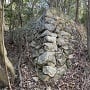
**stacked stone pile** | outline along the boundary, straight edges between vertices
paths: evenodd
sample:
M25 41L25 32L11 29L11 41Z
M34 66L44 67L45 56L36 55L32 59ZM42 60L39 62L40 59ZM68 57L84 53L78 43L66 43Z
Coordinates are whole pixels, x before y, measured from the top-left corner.
M73 56L74 53L73 52L75 48L75 47L80 41L80 35L79 35L76 27L74 26L76 25L71 19L71 21L67 18L65 18L62 14L60 17L56 15L56 13L49 10L48 10L45 16L45 21L44 28L40 30L37 31L36 34L37 32L37 37L31 42L32 54L33 60L37 68L38 74L38 75L43 81L47 81L51 78L54 78L55 80L59 78L64 74L65 74L65 73L67 69L67 60L75 58Z

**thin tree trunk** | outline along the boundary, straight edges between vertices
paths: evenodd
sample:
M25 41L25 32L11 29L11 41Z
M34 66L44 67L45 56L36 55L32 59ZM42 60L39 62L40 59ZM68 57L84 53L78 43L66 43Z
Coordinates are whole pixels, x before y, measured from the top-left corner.
M4 57L4 37L3 24L3 8L2 1L0 0L0 56L2 57ZM0 83L1 81L4 85L8 85L8 81L7 76L5 72L6 71L2 72L3 71L0 67ZM0 62L0 66L2 64L4 60L1 60ZM1 58L3 59L5 58ZM2 76L2 80L1 78Z
M0 0L0 57L1 55L2 59L0 62L2 64L6 63L5 64L9 69L13 75L15 75L14 68L12 64L9 60L7 56L7 53L4 42L4 24L3 26L4 22L4 0ZM3 73L3 76L2 77L6 77L4 78L2 78L3 83L7 85L8 85L7 77L6 73L0 72L1 73ZM1 77L0 75L0 80L1 78Z
M75 22L78 23L78 19L79 9L79 0L76 0L76 11Z
M66 7L66 0L64 0L62 10L66 15L66 9L65 11Z
M71 0L69 0L68 3L67 11L67 15L71 14L70 13L70 10Z
M22 21L21 10L23 2L22 0L19 0L19 5L18 3L19 10L19 14L18 12L19 16L19 18L20 22L19 20L21 28L22 26Z
M87 36L87 45L88 49L89 61L90 59L90 0L88 0L88 23Z

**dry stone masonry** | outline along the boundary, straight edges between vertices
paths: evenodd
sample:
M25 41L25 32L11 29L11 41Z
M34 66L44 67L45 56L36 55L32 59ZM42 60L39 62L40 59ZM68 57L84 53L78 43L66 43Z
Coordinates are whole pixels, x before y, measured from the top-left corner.
M55 80L60 78L62 75L66 73L67 69L67 60L70 59L74 58L73 55L73 51L75 48L75 47L80 40L77 39L79 39L79 35L77 30L76 25L71 19L71 22L68 18L61 14L61 16L60 17L56 15L56 12L51 12L53 11L49 10L46 13L45 17L45 21L44 28L39 30L37 30L36 34L37 34L36 38L32 40L31 44L29 45L31 45L32 53L33 60L36 66L37 71L38 75L43 81L47 81L52 78L56 79Z

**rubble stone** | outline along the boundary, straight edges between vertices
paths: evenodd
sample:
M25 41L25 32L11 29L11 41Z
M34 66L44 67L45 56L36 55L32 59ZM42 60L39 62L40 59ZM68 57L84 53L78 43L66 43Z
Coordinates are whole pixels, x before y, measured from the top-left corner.
M38 57L38 64L46 64L48 62L56 63L55 56L54 57L55 53L56 52L46 52L44 53Z
M56 67L46 66L44 66L43 69L43 73L49 75L50 77L54 77L54 76L56 73Z

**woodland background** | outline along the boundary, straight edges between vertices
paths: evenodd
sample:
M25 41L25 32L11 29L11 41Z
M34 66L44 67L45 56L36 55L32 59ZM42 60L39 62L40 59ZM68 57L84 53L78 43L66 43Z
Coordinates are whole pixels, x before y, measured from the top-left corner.
M7 75L9 79L8 80L9 86L3 89L6 90L89 90L90 88L90 0L1 0L0 3L1 4L0 9L1 14L0 25L1 28L3 24L3 29L2 27L0 32L2 33L1 37L2 39L4 35L4 40L2 40L0 41L2 44L3 41L3 45L1 44L3 50L2 50L5 54L4 50L4 48L6 45L7 55L2 53L1 51L1 56L7 61L4 57L8 56L11 62L13 63L16 74L14 81L13 78L9 72L8 75ZM67 74L63 75L57 82L45 82L41 80L40 79L39 81L35 75L36 74L35 67L33 63L32 57L32 51L31 53L30 48L28 45L28 38L32 38L26 33L31 33L29 30L35 29L37 26L37 24L34 24L36 20L36 22L40 20L40 18L44 16L46 11L50 8L55 8L58 12L58 16L63 15L63 17L67 17L70 22L73 20L77 25L78 31L81 36L83 38L84 47L80 44L82 43L78 43L79 45L75 53L76 53L76 57L75 62L68 62L71 63L69 68ZM10 68L9 68L12 74L13 72L11 68ZM6 66L9 67L7 63L9 62L6 62ZM0 85L1 86L3 87L5 85ZM4 34L3 35L3 31L4 29ZM5 45L4 47L4 43L5 41ZM8 72L7 69L6 72ZM3 79L0 80L3 81ZM79 37L77 40L78 41ZM29 56L29 60L28 58Z

